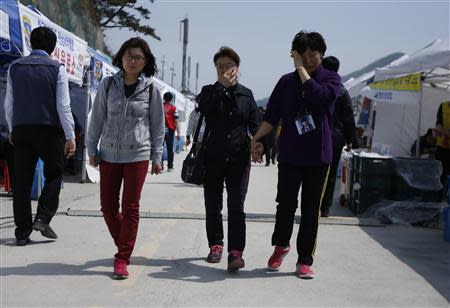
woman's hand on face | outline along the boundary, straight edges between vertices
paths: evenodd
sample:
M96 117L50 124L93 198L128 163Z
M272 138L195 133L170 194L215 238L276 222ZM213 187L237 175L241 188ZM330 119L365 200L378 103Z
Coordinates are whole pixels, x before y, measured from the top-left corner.
M237 71L238 71L237 67L234 66L226 70L224 74L222 74L219 78L219 82L223 84L227 88L232 86L236 84L237 80Z
M303 61L299 53L295 50L291 50L291 56L293 59L294 65L297 70L302 67L304 67Z

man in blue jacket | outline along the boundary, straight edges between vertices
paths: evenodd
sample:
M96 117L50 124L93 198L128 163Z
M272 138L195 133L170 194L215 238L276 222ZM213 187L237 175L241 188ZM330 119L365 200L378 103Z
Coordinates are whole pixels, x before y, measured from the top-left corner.
M10 135L9 139L14 146L16 180L13 201L16 243L19 247L30 243L29 236L33 229L40 232L45 237L53 239L58 237L49 224L58 208L64 165L64 156L69 157L75 153L74 121L71 113L68 80L65 67L53 60L49 56L55 48L57 40L56 34L48 27L38 27L33 30L30 37L30 42L33 50L29 56L21 58L13 62L8 70L7 90L5 100L5 115ZM39 157L44 161L44 173L46 180L38 204L37 212L33 223L30 197L35 167Z
M341 81L338 74L324 69L321 65L321 60L326 50L326 45L322 36L316 32L301 31L294 37L291 50L295 71L281 77L270 96L264 121L252 141L252 156L254 161L261 162L261 145L258 141L272 130L281 120L282 124L278 145L278 173L276 222L272 238L272 245L276 247L268 262L268 267L272 270L278 270L290 248L290 239L292 234L296 209L298 205L298 197L300 186L302 186L301 205L301 218L300 227L297 238L297 248L298 256L296 268L296 273L299 278L308 279L313 278L315 274L311 267L315 251L321 202L325 189L330 164L332 160L331 122L334 102L340 93Z

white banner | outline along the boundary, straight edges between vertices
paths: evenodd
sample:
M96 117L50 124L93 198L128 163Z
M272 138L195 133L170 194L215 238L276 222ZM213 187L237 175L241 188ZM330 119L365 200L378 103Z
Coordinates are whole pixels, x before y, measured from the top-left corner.
M373 89L367 85L361 90L360 95L369 98L377 102L389 103L402 104L418 104L420 100L420 92L406 91L387 90L379 89Z
M44 16L37 14L19 3L19 8L24 50L24 55L28 55L31 51L30 36L32 30L37 27L43 26L51 28L57 34L57 44L55 50L50 57L64 65L70 81L78 84L82 84L84 61L86 57L89 57L87 50L87 43L75 35L57 25Z

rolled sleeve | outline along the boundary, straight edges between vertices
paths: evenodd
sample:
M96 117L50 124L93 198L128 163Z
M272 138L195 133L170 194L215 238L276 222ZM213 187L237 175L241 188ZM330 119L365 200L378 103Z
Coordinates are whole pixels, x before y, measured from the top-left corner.
M65 134L66 140L70 140L75 139L74 125L74 121L71 110L69 90L67 73L64 66L60 66L59 72L57 80L56 93L56 106L59 118L61 124Z
M10 133L12 130L13 108L13 94L12 81L10 75L10 70L8 69L7 83L6 90L6 94L4 103L5 117L8 127Z
M306 101L311 104L317 104L328 105L332 104L341 93L341 82L340 78L338 74L331 74L324 81L318 82L312 78L308 80L303 84L304 96Z

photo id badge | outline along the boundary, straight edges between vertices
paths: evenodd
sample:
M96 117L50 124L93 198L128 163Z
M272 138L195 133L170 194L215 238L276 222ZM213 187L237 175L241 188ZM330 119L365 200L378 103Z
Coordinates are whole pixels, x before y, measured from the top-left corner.
M299 135L307 134L308 133L313 131L316 127L313 119L311 115L312 114L305 114L298 117L297 118L295 122Z

